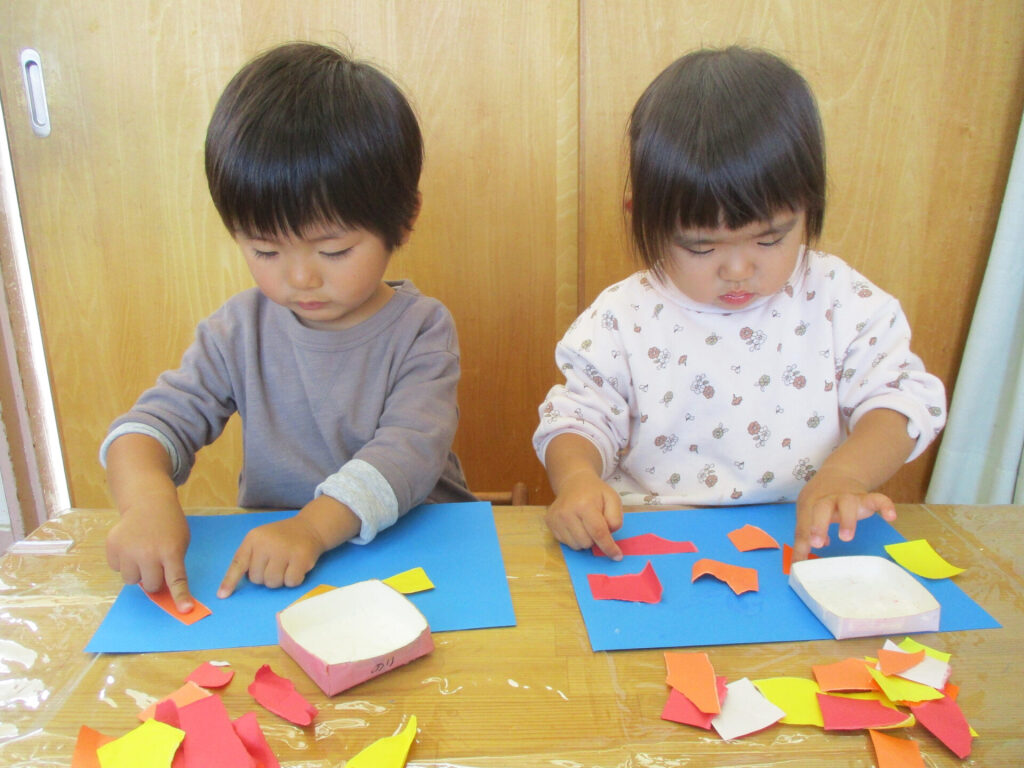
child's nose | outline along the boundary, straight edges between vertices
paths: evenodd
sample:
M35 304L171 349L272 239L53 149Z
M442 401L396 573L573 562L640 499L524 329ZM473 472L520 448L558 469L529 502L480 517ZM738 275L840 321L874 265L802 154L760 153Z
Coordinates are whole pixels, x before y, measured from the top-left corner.
M720 268L720 277L725 280L732 281L737 281L746 279L752 276L754 271L754 261L744 249L737 248L726 254Z
M288 278L291 284L297 288L311 288L318 287L320 283L320 279L319 272L312 260L300 257L292 260L289 265Z

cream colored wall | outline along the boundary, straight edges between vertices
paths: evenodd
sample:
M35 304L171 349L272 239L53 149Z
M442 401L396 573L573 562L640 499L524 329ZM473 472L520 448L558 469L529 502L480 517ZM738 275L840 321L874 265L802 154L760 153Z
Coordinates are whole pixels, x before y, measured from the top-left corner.
M391 275L408 277L452 308L463 345L462 421L456 444L474 489L499 490L526 479L534 502L550 498L543 473L529 446L538 402L556 377L552 346L586 300L630 269L622 229L622 140L627 110L653 75L681 52L699 45L741 41L775 48L802 69L818 93L828 136L831 200L823 243L902 299L916 331L917 351L951 388L994 227L1024 93L1024 25L1020 0L977 3L931 0L865 0L859 3L764 0L552 0L548 2L361 0L284 4L267 0L186 0L171 4L39 0L0 7L0 97L9 116L8 128L73 504L83 507L110 504L95 452L108 423L166 368L177 364L197 321L251 281L207 198L201 160L202 139L213 102L232 73L256 51L294 37L338 43L382 65L409 92L421 117L427 145L423 212L410 245L397 254ZM233 504L241 440L236 427L204 453L182 496L187 505ZM29 44L42 54L54 128L49 139L36 139L28 129L17 56ZM933 452L889 484L899 501L922 499Z

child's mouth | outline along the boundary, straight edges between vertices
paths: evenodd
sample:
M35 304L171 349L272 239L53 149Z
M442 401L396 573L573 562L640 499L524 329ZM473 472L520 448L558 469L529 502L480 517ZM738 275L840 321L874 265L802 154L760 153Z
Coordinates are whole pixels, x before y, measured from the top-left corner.
M725 304L738 306L746 303L755 296L753 293L745 292L733 292L720 295L720 300Z

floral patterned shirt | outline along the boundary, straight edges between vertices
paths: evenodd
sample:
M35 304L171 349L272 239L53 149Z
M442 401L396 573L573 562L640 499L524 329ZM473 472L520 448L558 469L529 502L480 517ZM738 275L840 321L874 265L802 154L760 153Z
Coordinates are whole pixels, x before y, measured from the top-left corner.
M533 445L542 462L549 440L568 431L590 439L603 457L605 478L626 503L712 505L791 501L864 413L874 408L890 408L908 417L908 434L918 441L908 461L920 454L942 429L946 415L944 386L910 349L911 330L898 301L834 256L805 249L790 279L778 294L758 299L738 312L697 303L650 271L639 272L605 290L572 325L556 347L556 361L567 382L553 387L540 407L540 422Z

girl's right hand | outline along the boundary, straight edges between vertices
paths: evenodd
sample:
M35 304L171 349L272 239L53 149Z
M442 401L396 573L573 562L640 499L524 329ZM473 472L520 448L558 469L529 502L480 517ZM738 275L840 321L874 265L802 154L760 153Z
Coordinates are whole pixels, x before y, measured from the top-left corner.
M606 555L614 560L622 560L622 552L611 534L622 526L622 509L620 496L593 472L580 471L564 479L561 484L558 495L546 512L546 522L556 539L575 550L588 549L595 545Z
M106 541L107 560L112 570L119 571L125 584L139 584L149 593L157 593L166 585L179 612L188 613L194 606L194 600L190 593L184 561L190 538L189 528L183 512L178 504L168 504L159 509L150 504L145 510L125 510L120 520L111 530Z

